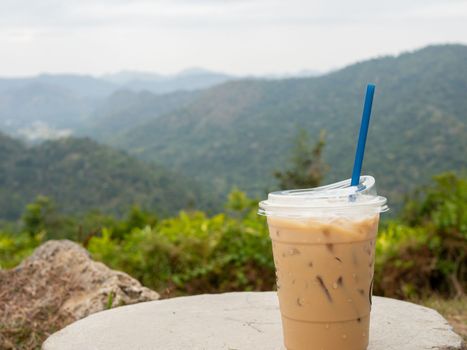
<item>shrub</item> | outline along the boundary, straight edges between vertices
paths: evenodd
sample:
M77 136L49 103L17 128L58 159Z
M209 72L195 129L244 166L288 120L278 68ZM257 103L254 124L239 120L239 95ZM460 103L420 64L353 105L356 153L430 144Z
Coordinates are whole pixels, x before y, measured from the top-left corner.
M274 270L270 243L265 222L256 216L256 202L253 210L251 200L238 191L233 193L227 206L231 210L231 215L221 214L209 218L202 212L181 212L178 216L160 221L156 225L132 229L121 240L113 239L113 231L105 228L101 237L94 237L90 240L88 248L94 257L115 268L120 269L139 279L142 283L167 295L192 294L207 292L219 292L233 290L270 290L274 284Z
M133 208L124 219L117 219L94 212L81 218L57 216L48 202L42 198L28 207L24 215L25 221L19 228L4 230L0 234L0 268L8 268L17 264L45 239L66 237L79 240L88 248L94 257L112 267L126 272L166 296L237 290L270 290L274 288L275 276L270 242L265 219L256 215L257 201L249 198L242 192L235 190L230 194L224 213L209 217L203 212L182 212L171 218L159 219L153 214ZM421 296L435 292L449 296L463 294L466 287L467 217L467 179L448 174L437 176L432 185L422 189L408 200L400 219L382 223L376 247L375 280L374 289L376 294L406 298Z
M44 233L41 232L34 235L24 234L26 233L17 234L9 232L0 232L0 269L12 268L21 262L25 257L29 256L36 247L42 242Z
M378 292L385 295L402 297L423 296L431 291L436 291L445 295L454 296L463 296L467 283L467 179L459 177L451 173L446 173L435 177L433 184L417 191L412 198L408 199L399 223L392 223L382 232L378 241L377 272L377 283L375 287Z

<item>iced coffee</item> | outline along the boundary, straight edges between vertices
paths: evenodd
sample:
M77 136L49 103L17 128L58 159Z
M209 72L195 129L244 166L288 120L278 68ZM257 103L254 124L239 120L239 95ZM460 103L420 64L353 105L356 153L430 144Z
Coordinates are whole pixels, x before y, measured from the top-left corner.
M282 318L285 345L288 350L365 350L368 344L371 301L373 279L375 243L380 212L385 210L385 198L376 196L373 177L362 177L362 186L351 189L346 181L333 185L306 191L287 191L270 194L268 200L261 203L260 213L268 216L268 223L277 275L277 288Z

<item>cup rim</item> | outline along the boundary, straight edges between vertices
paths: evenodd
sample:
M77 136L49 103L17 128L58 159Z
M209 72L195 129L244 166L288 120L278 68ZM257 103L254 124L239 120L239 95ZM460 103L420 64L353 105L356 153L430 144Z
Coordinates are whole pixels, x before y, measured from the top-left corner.
M346 211L371 211L379 213L389 210L386 197L378 196L376 192L375 179L371 176L360 176L360 182L358 186L350 186L350 179L345 180L331 184L314 188L279 191L269 193L268 199L260 202L259 207L258 214L265 216L302 216L312 214L318 212L333 212L340 213Z

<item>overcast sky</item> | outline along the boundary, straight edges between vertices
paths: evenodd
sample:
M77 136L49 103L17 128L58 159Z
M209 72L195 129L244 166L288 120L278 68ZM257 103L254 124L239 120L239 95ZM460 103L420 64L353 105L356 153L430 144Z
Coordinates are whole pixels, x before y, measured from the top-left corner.
M429 44L451 42L467 44L467 0L459 0L270 0L81 0L77 1L57 0L0 0L0 76L30 75L42 72L69 72L99 74L118 71L124 69L170 73L194 66L237 74L287 73L307 69L325 71L367 58L419 48Z

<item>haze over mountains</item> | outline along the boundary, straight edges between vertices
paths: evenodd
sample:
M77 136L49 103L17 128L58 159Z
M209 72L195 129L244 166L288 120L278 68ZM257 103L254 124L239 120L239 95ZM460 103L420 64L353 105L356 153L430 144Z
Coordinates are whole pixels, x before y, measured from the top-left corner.
M18 78L0 78L0 130L30 141L38 141L57 138L73 134L89 134L97 125L110 121L108 113L112 114L111 118L119 118L115 114L121 115L125 113L129 122L137 114L137 123L145 118L138 113L142 111L144 115L152 114L149 118L182 106L200 90L241 78L200 68L191 68L172 75L133 71L124 71L113 74L108 74L97 77L73 74L42 74L36 77ZM305 77L318 75L318 71L304 70L294 73L262 77L275 80L289 77ZM151 98L155 99L153 112L148 108L147 104Z
M128 71L97 77L69 74L43 74L36 77L24 78L0 78L0 129L11 134L23 136L27 139L53 138L62 134L63 130L67 130L69 134L83 127L89 120L91 124L96 112L100 113L101 106L115 101L111 94L117 93L118 98L123 98L121 91L138 93L142 91L151 92L155 94L167 94L184 91L188 92L213 86L235 78L228 75L201 69L188 69L177 74L171 75L162 75L149 73ZM41 135L40 130L46 131Z
M47 74L47 73L32 77L14 78L0 78L0 92L11 91L33 85L50 86L56 87L74 94L80 97L106 97L117 90L122 89L132 90L136 91L145 90L159 94L182 90L194 90L206 88L230 80L235 79L235 77L222 73L214 72L199 68L190 68L175 74L165 75L155 73L132 71L124 71L112 74L106 74L98 77L89 75L71 74Z
M79 128L75 128L75 133L81 135L88 135L98 139L102 139L111 140L133 128L146 122L154 120L159 116L180 108L192 102L200 93L200 91L179 91L160 95L156 95L147 91L135 92L127 90L119 90L98 104L95 109Z
M124 150L134 156L194 181L192 187L206 186L211 197L224 197L234 185L252 194L263 196L265 191L276 188L272 172L287 167L289 154L298 129L305 128L316 139L321 129L326 131L325 161L331 166L325 182L348 178L351 170L365 86L369 81L377 84L372 121L364 164L364 173L375 175L380 192L389 196L390 201L397 207L404 195L442 171L461 171L467 168L467 45L439 45L394 57L384 57L358 63L334 72L315 77L279 79L231 79L226 76L213 74L204 89L189 89L190 73L171 81L163 94L155 86L162 83L158 76L127 72L97 79L86 77L74 88L56 84L57 77L28 82L0 79L0 128L16 135L39 121L50 136L67 130L75 135L87 136ZM48 152L41 153L44 167L48 154L55 154L50 149L63 148L63 141L47 142ZM89 152L102 147L93 143ZM138 170L142 162L131 160ZM149 187L131 190L149 192ZM116 85L118 89L105 92L107 88ZM154 88L142 91L146 83ZM90 140L78 140L78 144L87 144ZM184 81L182 88L173 81ZM178 191L189 191L182 185ZM67 84L75 78L66 77ZM171 187L170 180L162 186ZM63 186L75 186L64 182ZM179 208L180 202L171 208ZM147 171L137 170L141 175Z
M124 89L139 91L143 90L152 92L158 94L162 94L182 90L192 90L203 89L212 86L234 79L234 77L223 73L214 72L199 68L191 68L172 75L163 75L151 73L128 71L124 71L119 73L108 75L104 75L102 78L120 86Z

